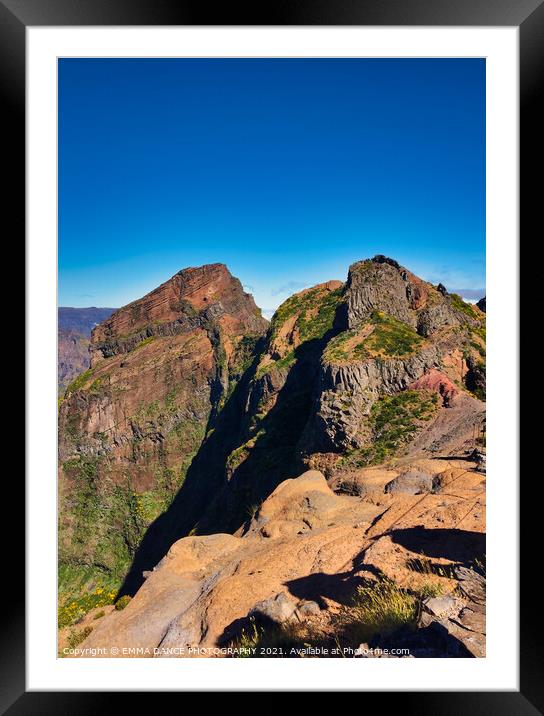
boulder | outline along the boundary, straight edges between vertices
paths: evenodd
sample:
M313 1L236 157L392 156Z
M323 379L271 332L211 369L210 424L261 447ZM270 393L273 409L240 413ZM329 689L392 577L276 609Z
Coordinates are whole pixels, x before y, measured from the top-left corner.
M433 487L433 476L419 469L412 469L404 472L385 485L384 492L392 494L397 493L401 493L414 495L432 491Z
M298 613L302 616L311 616L319 614L321 610L318 603L314 601L305 601L297 607Z
M259 602L249 611L249 616L255 618L260 621L271 622L278 624L282 624L293 618L296 610L296 604L284 591L274 596Z
M423 609L430 614L436 617L440 618L452 612L459 603L450 593L450 595L428 598L423 603Z
M486 601L486 579L481 575L472 569L465 567L457 567L454 574L459 581L459 587L462 593L470 600L479 605L485 605Z

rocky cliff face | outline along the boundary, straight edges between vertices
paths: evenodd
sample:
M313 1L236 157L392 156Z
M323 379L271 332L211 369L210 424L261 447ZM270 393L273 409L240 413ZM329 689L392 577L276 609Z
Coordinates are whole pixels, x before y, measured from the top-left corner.
M183 610L172 595L165 607L168 624L177 614L181 621L169 638L172 643L186 639L184 610L197 600L196 623L200 607L208 609L203 586L212 588L212 568L217 557L226 570L238 569L235 556L246 543L217 533L253 535L257 555L262 540L290 535L296 555L304 554L303 536L315 536L314 568L324 544L339 545L323 496L313 501L300 518L283 517L268 526L257 520L272 493L309 468L320 470L333 490L367 500L358 520L350 511L348 521L373 520L375 500L435 491L443 468L418 461L470 453L481 438L485 407L485 313L441 287L424 282L391 259L380 256L351 265L346 283L328 282L294 295L279 307L268 328L250 298L222 264L183 271L139 301L119 310L92 332L92 367L75 382L61 407L61 559L68 564L85 564L125 579L121 594L136 594L149 574L176 541L215 534L215 541L190 543L189 560L211 548L210 562L190 569ZM246 611L246 600L269 597L269 582L248 593L239 611ZM283 559L279 540L262 549L278 548L278 565ZM301 555L300 575L312 573ZM324 533L318 538L312 531L318 523Z
M59 413L60 497L60 561L65 564L92 567L122 577L145 528L166 508L183 481L187 468L223 401L242 373L266 324L250 295L245 294L239 281L221 264L183 270L153 292L118 311L93 330L90 348L92 366L69 385Z
M416 389L412 407L416 413L424 407L421 379L432 371L442 373L444 382L453 382L465 389L468 385L481 398L485 393L484 383L478 388L473 373L485 371L485 318L480 310L465 303L455 294L447 294L422 281L390 259L380 256L351 265L342 301L343 320L339 322L340 331L329 341L322 355L316 398L316 409L306 431L304 450L308 453L360 451L362 459L375 445L377 436L373 423L385 400L396 408L404 391ZM438 402L439 395L430 381L430 399L444 406L444 394Z
M214 264L196 268L184 269L146 296L120 309L93 330L91 348L91 364L94 368L105 359L131 352L145 340L182 335L201 329L208 333L213 345L221 343L227 359L231 356L240 335L261 333L267 324L250 295L244 292L239 281L232 276L224 264Z

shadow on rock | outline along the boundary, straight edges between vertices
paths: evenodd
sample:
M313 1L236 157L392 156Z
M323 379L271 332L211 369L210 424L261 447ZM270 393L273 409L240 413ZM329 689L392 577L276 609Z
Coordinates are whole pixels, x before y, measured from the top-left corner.
M408 655L415 658L474 658L474 656L460 639L450 633L446 627L438 621L433 621L429 626L416 629L404 628L385 638L377 636L372 640L370 645L373 649L390 650L406 650ZM397 652L396 656L403 656Z
M224 532L233 533L247 522L249 509L263 502L282 481L297 475L301 468L298 462L297 446L311 411L312 403L311 387L315 379L323 346L330 337L330 330L321 340L311 339L297 347L295 354L297 359L277 393L274 405L260 423L259 437L255 436L255 444L244 461L228 476L226 468L229 456L246 443L253 434L250 429L251 418L246 409L249 402L257 403L262 396L258 393L254 395L254 378L259 356L255 358L252 368L246 372L220 412L212 415L206 430L207 435L190 465L183 484L167 510L150 525L139 546L119 593L133 596L144 581L143 572L152 570L176 540L191 533L202 535Z
M355 576L351 571L335 574L315 573L289 581L285 583L291 594L301 600L316 601L322 609L326 608L325 597L341 604L348 604L352 598L357 588L363 585L364 581L363 577Z
M464 565L470 565L476 560L482 559L486 548L486 538L484 533L457 529L430 529L420 526L409 528L395 529L388 533L394 543L398 544L410 551L429 558L443 558Z
M373 566L364 563L364 550L353 560L352 570L334 574L330 574L319 572L285 582L284 584L292 595L300 600L317 602L321 608L326 608L325 598L329 599L346 606L351 604L358 588L368 583L368 574L379 580L382 575L378 569Z

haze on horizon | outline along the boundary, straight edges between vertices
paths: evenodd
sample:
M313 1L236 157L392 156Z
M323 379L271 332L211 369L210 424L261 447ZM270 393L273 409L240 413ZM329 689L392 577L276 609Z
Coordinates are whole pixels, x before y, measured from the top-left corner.
M122 306L150 291L182 268L217 262L225 263L267 315L293 292L330 279L345 280L350 263L380 253L389 255L421 277L476 299L485 288L485 60L475 59L76 59L59 59L59 306Z

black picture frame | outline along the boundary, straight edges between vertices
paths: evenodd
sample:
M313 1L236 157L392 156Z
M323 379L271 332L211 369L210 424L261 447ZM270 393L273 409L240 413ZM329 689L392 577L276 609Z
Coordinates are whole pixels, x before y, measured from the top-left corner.
M137 25L311 25L518 26L520 42L520 83L521 227L527 235L538 227L541 164L538 151L544 119L537 102L543 97L544 51L544 0L360 0L278 0L256 4L251 8L226 3L212 10L208 5L168 0L0 0L0 83L4 123L4 153L11 152L11 161L5 159L4 174L10 178L3 192L5 212L12 219L10 233L13 245L23 246L23 240L15 241L25 230L25 32L28 26ZM544 714L544 689L542 685L541 620L535 600L541 591L537 586L539 571L529 564L528 546L534 539L530 508L538 503L541 487L533 481L528 495L522 491L521 544L522 581L520 623L520 692L452 692L364 693L364 708L369 709L371 700L387 698L387 707L393 707L392 698L404 713L433 714ZM9 582L18 586L15 601L1 612L0 687L0 712L11 715L62 713L95 714L113 707L117 710L126 708L127 693L75 692L25 692L24 552L16 556L15 545L24 546L24 534L21 529L18 541L6 516L3 522L5 554L3 569L10 572ZM9 504L20 508L18 524L24 524L24 482L20 479L11 482ZM148 695L142 692L138 696L140 709ZM518 579L514 569L505 578Z

